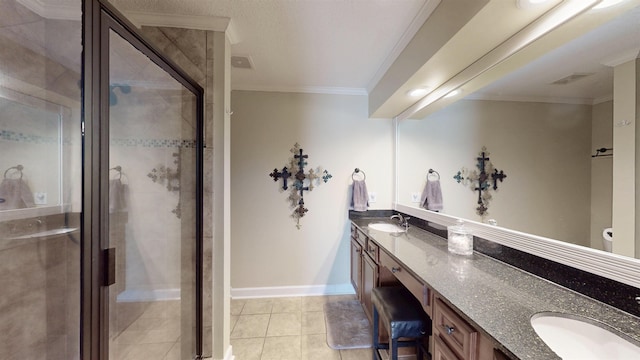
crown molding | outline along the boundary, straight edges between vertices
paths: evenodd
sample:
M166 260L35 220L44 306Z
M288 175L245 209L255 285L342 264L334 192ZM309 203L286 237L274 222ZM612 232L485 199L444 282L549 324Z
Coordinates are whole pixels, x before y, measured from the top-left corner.
M601 64L606 66L613 67L617 66L632 60L637 59L640 55L640 48L635 48L626 51L620 54L618 54L603 61Z
M230 18L226 17L205 15L187 15L173 14L157 13L134 11L125 11L124 14L136 27L149 26L181 28L211 31L225 32L231 44L235 44L238 42L236 29L233 27L233 23Z
M318 87L312 86L296 87L274 86L265 86L243 85L234 85L231 90L244 91L276 92L297 93L309 93L320 94L343 95L349 95L368 96L367 89L361 88L325 87Z
M82 11L81 7L74 3L73 5L69 5L55 4L57 5L48 4L42 0L17 0L17 2L43 18L61 20L72 20L81 21L82 17Z
M375 87L409 43L440 3L442 0L426 0L425 2L402 35L391 51L387 56L370 81L367 87L367 92L372 91Z

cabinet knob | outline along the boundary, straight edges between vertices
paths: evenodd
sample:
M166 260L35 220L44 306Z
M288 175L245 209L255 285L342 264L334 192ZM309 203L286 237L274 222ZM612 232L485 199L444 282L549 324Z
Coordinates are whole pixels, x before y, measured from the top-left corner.
M391 268L392 273L395 273L400 271L402 269L399 267L392 267L392 270Z
M446 324L444 324L442 325L448 335L450 335L455 332L455 328Z

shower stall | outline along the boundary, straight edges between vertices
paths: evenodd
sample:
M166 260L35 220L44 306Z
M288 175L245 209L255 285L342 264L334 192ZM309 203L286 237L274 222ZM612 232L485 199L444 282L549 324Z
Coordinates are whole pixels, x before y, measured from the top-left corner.
M106 1L90 0L48 1L0 0L0 176L0 322L0 359L196 359L202 355L202 132L203 88L148 44Z

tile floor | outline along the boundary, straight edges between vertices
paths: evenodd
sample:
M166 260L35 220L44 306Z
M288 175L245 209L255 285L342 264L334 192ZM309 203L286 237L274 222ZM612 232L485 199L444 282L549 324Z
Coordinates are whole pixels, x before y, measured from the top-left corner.
M372 356L372 349L333 350L326 344L326 329L323 309L326 302L354 299L354 295L345 295L341 296L325 296L231 300L231 343L235 360L370 360Z
M111 340L110 347L110 360L136 360L147 359L170 360L180 360L180 301L160 301L148 304L142 315L138 318L121 333Z

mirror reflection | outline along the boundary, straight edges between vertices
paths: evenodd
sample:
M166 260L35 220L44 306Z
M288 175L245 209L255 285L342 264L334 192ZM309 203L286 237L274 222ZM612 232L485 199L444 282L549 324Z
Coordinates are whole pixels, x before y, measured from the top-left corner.
M441 213L606 251L613 242L613 253L634 257L635 241L633 237L635 205L624 204L636 188L623 184L627 176L614 167L614 161L632 170L635 166L632 154L635 145L623 143L618 133L635 133L630 120L621 118L619 104L631 102L634 110L638 108L638 100L620 87L620 83L630 81L634 87L639 83L637 54L640 49L640 7L636 7L620 16L542 56L475 93L419 120L401 120L398 125L398 154L397 159L398 203L407 206L429 208L423 202L425 190L433 187L429 169L438 171L442 196ZM471 186L467 177L481 172L478 166L484 148L492 166L489 173L496 169L507 175L495 190L485 191L487 211L479 211L477 181ZM631 235L624 234L624 227L632 227Z
M70 111L66 107L8 89L0 87L0 176L0 211L6 211L62 205L62 173L64 156L63 151L63 129L64 119L68 119Z

